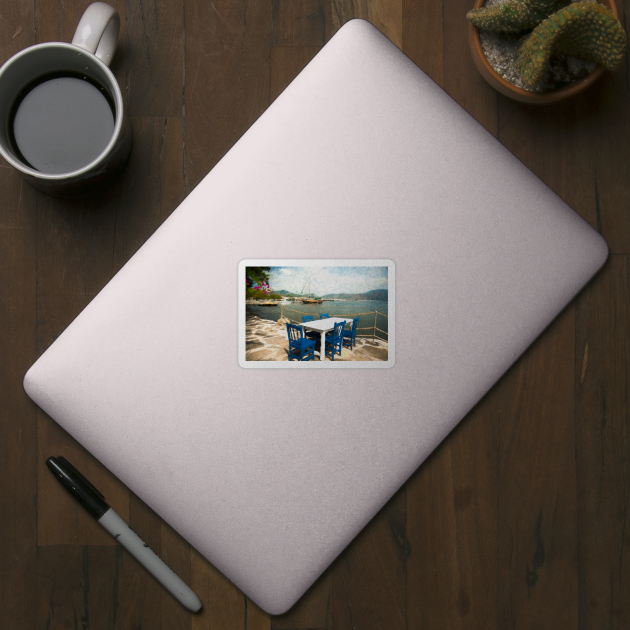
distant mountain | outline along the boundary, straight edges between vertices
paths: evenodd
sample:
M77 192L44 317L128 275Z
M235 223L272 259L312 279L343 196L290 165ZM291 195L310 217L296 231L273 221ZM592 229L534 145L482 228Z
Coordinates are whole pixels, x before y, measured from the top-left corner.
M388 289L382 290L373 290L363 293L358 294L350 293L344 293L328 294L322 297L331 298L353 300L381 300L388 301Z
M272 292L279 294L284 295L288 297L295 297L299 294L297 294L284 290L275 290Z
M388 289L383 290L373 290L368 292L363 295L367 296L363 299L376 300L381 300L388 301Z
M319 296L320 297L353 300L381 300L388 301L388 289L384 290L373 290L363 293L338 293ZM272 290L273 293L283 295L289 297L304 297L301 295L285 290ZM316 297L314 293L311 297Z

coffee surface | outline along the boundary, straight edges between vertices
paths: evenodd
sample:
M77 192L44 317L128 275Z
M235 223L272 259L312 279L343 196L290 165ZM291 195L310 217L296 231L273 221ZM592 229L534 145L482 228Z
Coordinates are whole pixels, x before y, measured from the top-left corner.
M69 173L80 169L95 160L104 150L112 137L114 129L114 115L104 89L78 76L56 76L27 87L15 110L12 127L14 140L22 158L36 170L52 174Z

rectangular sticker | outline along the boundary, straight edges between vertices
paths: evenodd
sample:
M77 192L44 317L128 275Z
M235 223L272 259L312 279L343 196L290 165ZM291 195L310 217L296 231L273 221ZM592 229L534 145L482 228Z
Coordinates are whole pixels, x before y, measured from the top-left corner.
M314 260L253 259L240 261L238 270L239 364L245 368L273 367L278 368L388 368L394 366L395 318L395 264L390 260Z

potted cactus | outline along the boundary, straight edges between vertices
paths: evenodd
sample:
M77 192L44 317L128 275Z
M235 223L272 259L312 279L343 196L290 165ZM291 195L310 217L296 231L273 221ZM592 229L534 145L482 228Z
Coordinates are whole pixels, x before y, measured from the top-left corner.
M627 41L626 35L617 17L617 10L613 0L604 0L606 5L590 0L582 0L569 4L564 0L506 0L502 2L477 0L475 8L466 15L469 21L469 40L473 59L482 76L498 91L516 100L541 103L559 100L583 90L599 78L604 71L617 69L624 58ZM513 51L507 64L504 56L499 63L493 57L492 48L493 43Z

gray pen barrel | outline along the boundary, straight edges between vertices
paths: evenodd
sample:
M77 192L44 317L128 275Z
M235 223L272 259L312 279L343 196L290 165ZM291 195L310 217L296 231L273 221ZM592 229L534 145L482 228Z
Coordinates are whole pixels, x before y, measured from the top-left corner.
M195 594L137 535L115 511L110 508L97 521L150 572L178 601L188 609L194 612L198 611L202 605L200 600Z

